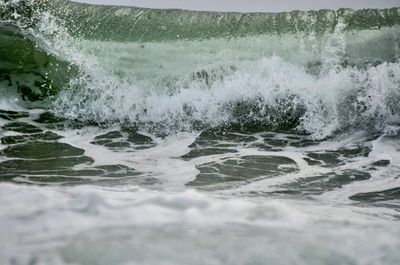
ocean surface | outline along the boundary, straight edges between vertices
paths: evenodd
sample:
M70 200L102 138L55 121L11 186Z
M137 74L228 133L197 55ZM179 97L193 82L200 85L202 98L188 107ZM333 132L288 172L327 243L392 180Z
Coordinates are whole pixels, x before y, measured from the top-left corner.
M400 8L351 10L347 9L274 13L222 13L88 5L61 0L0 0L0 264L9 265L246 265L271 264L400 265Z

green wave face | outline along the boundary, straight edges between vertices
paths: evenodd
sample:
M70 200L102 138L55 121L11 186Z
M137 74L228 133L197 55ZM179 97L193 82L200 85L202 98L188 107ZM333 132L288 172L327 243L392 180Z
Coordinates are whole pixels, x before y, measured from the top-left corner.
M27 36L17 27L11 24L0 24L0 75L1 83L10 90L17 90L21 95L24 100L33 101L43 100L58 93L59 89L66 85L69 80L69 76L65 74L65 69L71 69L66 62L58 60L56 56L38 47L35 39L31 39Z
M152 42L199 39L222 38L232 38L276 34L293 34L301 32L309 34L313 33L322 34L333 31L340 19L345 25L345 30L362 30L383 27L391 27L400 24L400 10L396 8L380 10L375 9L354 11L349 9L310 11L306 12L296 11L285 13L234 13L204 12L173 10L160 10L123 7L116 7L75 4L60 4L62 8L56 8L55 13L64 20L73 33L88 38L102 40Z
M400 71L398 61L400 53L400 8L355 11L347 9L280 13L229 13L162 10L88 5L59 0L51 1L10 1L0 0L0 92L17 93L23 102L40 102L60 115L70 118L101 122L126 122L141 126L176 130L208 127L231 126L277 129L300 128L321 138L355 124L381 129L384 124L399 122L400 112L393 99L399 98ZM373 101L379 93L380 101Z

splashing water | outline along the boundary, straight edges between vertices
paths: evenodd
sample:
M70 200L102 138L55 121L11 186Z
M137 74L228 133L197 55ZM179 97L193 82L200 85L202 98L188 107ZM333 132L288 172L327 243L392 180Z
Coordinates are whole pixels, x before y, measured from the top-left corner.
M19 1L0 0L0 227L0 264L80 265L103 264L316 264L399 264L400 154L400 64L400 8L355 11L350 9L253 14L159 10L79 4L63 0Z

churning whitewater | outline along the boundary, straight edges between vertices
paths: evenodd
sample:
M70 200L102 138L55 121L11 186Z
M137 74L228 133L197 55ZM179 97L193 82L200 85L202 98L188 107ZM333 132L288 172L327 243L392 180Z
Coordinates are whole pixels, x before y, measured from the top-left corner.
M0 263L9 265L190 264L400 264L400 230L400 8L385 9L298 11L282 13L231 13L164 10L79 4L64 0L0 0Z

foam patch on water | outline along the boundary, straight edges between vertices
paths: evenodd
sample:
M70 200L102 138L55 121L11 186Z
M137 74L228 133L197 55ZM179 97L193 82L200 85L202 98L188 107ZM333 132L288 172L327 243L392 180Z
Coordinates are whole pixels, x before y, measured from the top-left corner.
M177 244L190 252L195 249L193 243L206 246L203 254L205 259L216 257L215 264L222 264L223 259L214 256L213 245L223 253L228 253L234 264L239 264L232 258L237 257L239 247L255 248L255 259L267 258L279 258L271 252L280 248L284 251L292 249L296 259L302 264L308 260L313 264L315 257L297 243L296 239L310 247L324 246L328 253L336 253L334 259L345 261L347 256L358 261L374 261L379 262L400 260L397 249L400 243L398 239L399 231L398 226L385 216L396 213L388 209L382 209L324 206L308 202L273 200L261 200L240 198L232 199L221 199L189 190L180 193L151 191L129 186L112 188L104 188L84 186L64 188L37 187L9 184L0 184L1 218L1 232L0 240L8 247L2 250L2 263L7 264L24 264L35 259L46 265L45 256L57 256L62 260L80 264L106 264L116 258L115 264L125 264L129 259L132 264L140 261L145 264L150 264L162 256L157 256L161 246L168 254L167 260L185 260L192 264L197 264L185 252L172 254ZM107 255L100 255L106 260L96 263L99 249L104 249ZM366 231L376 236L374 242L366 241ZM250 252L245 251L245 256L238 260L252 260ZM114 245L115 240L123 242L126 247ZM136 251L145 248L146 252L136 256ZM264 252L257 246L257 242L264 245ZM280 257L276 264L287 264ZM247 235L245 241L237 240L242 235ZM330 260L329 256L321 256L321 260ZM187 236L193 239L192 243L183 238ZM132 254L125 253L125 249L132 249ZM348 246L337 245L337 240ZM125 256L114 256L123 251ZM378 250L385 256L376 255ZM167 244L176 240L180 242ZM224 242L223 238L231 239Z
M95 145L92 142L95 135L104 134L108 130L102 130L96 127L86 127L82 129L63 131L55 131L66 138L60 139L60 141L85 150L85 154L95 160L91 167L98 166L121 164L133 168L149 177L153 177L163 181L163 188L182 189L183 185L193 179L198 172L193 164L183 160L179 158L190 150L188 146L195 140L196 134L183 133L162 138L148 135L153 138L155 145L152 147L144 149L136 149L130 148L118 151L113 151L103 146ZM113 128L114 130L119 128Z

